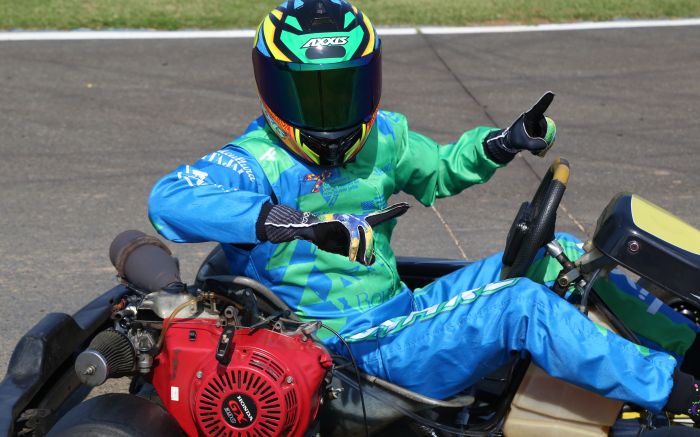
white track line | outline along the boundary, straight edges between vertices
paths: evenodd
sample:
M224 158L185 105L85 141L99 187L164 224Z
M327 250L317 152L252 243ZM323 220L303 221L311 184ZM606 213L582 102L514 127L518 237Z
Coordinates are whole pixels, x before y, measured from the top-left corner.
M109 30L103 31L81 30L74 31L20 31L0 32L0 41L55 41L78 40L137 40L160 39L185 39L246 38L252 38L256 35L254 30L223 30L219 31L197 30L169 31L135 30Z
M562 31L583 30L616 29L642 28L673 27L700 26L700 18L693 18L691 19L665 20L635 20L623 21L589 22L554 24L526 25L494 26L466 27L420 27L419 31L424 34L434 35L457 34L511 33L524 32Z
M700 26L700 18L671 20L640 20L551 24L529 25L491 26L459 27L443 27L427 26L415 28L378 28L378 33L383 36L391 36L414 35L421 33L431 35L508 33L529 32L587 30L671 27ZM64 31L19 31L0 32L0 41L56 41L79 40L138 40L161 39L181 39L254 38L255 30L190 30L168 31L140 30L110 30L100 31L86 30Z
M414 35L418 35L418 29L414 28L407 28L389 27L385 28L377 27L377 31L380 36L395 36Z

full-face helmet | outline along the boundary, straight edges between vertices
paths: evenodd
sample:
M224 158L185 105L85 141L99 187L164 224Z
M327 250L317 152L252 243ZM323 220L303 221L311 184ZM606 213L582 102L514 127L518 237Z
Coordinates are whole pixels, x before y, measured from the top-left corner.
M253 50L253 62L256 81L266 119L273 131L292 152L308 162L325 167L338 166L351 160L360 150L366 141L378 112L381 94L381 54L380 41L369 19L360 11L345 0L289 0L270 12L263 20L258 29Z

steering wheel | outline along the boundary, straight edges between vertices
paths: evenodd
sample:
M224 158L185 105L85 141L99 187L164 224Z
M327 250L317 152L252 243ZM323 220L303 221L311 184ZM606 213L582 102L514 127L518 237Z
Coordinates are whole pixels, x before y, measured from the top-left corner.
M565 159L557 158L551 166L539 186L531 202L524 202L521 206L508 234L502 261L503 265L502 279L525 276L539 249L549 242L554 239L554 234L557 210L566 189L570 173L569 163Z

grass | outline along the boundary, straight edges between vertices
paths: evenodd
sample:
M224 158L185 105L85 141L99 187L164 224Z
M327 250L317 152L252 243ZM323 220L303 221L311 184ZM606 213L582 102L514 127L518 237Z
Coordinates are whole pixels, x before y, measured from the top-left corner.
M0 29L150 28L157 29L205 28L254 28L265 13L282 1L279 0L0 0ZM455 25L589 21L618 19L688 17L700 16L700 0L357 0L353 3L363 9L376 25Z

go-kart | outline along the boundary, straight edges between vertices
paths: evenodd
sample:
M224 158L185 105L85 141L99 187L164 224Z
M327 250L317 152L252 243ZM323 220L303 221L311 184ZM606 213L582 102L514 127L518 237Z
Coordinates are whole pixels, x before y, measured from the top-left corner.
M50 313L20 340L11 358L6 376L0 385L0 433L7 435L176 436L317 436L400 435L517 436L694 435L698 431L667 415L656 415L632 405L599 396L550 377L531 363L526 354L515 356L508 365L457 396L447 399L432 399L360 371L351 357L332 356L314 337L320 322L300 320L271 290L253 279L231 275L220 245L203 262L192 285L181 283L176 259L159 239L132 230L118 235L109 251L122 282L73 315ZM666 291L688 307L700 307L700 299L692 292L700 279L700 232L636 195L622 193L615 196L600 217L593 239L584 246L586 253L576 261L569 260L554 239L556 212L569 181L569 163L556 159L530 202L523 203L511 227L503 256L503 278L523 276L541 250L561 262L562 270L551 289L569 298L593 319L634 342L636 337L596 294L595 280L619 265ZM464 266L467 262L418 258L398 258L398 271L409 288L415 289ZM82 401L91 389L110 378L130 376L130 394L109 394Z

